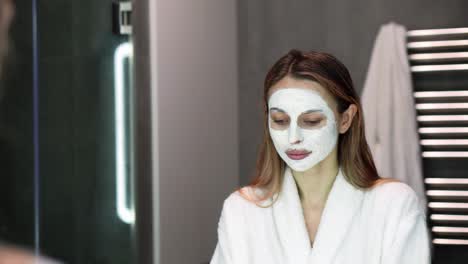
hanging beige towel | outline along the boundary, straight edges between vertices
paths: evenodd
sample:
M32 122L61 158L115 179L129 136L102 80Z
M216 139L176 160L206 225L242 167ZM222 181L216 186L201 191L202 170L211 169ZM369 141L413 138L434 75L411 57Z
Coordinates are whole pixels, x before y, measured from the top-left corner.
M375 41L367 74L362 94L362 102L364 113L366 137L375 161L377 169L381 176L395 178L407 183L418 194L422 206L426 209L426 199L422 171L421 152L417 127L416 114L410 70L406 48L406 28L394 22L391 22L382 26Z

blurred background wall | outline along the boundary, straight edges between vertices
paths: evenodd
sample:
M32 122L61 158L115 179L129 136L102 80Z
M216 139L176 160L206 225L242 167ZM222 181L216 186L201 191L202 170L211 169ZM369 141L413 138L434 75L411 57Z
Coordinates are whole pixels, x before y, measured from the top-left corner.
M159 142L154 146L158 169L153 178L159 182L155 184L154 195L159 210L155 210L155 225L159 240L155 246L155 252L160 251L160 263L205 263L209 261L216 245L217 237L217 225L224 200L239 184L238 93L238 60L237 7L235 1L205 0L201 1L171 0L157 0L155 5L150 5L150 16L155 16L154 21L150 22L150 33L155 42L151 44L155 56L151 61L153 70L151 78L157 78L152 88L158 93L152 97L157 106L154 112L158 118L153 122L154 136Z
M253 1L239 0L239 71L240 163L240 184L247 184L253 174L256 156L262 133L261 104L265 74L274 62L293 48L323 51L333 54L348 67L356 89L360 95L363 86L374 41L380 26L392 20L406 26L408 30L416 29L462 27L468 26L468 17L466 13L468 2L461 0L442 1L404 0L362 0L350 1L344 0L312 1L304 0L282 1L278 0L266 1Z

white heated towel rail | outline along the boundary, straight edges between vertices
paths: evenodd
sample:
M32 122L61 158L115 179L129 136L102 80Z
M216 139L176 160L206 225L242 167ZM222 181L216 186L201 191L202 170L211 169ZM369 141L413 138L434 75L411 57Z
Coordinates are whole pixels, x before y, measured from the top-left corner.
M416 106L421 148L425 166L431 168L425 171L426 193L428 198L429 219L433 236L432 243L447 245L468 245L468 172L463 174L463 166L468 167L468 27L458 28L411 30L407 32L407 49L414 81L414 95ZM456 179L449 172L453 169L448 164L457 166ZM434 171L434 167L443 169Z

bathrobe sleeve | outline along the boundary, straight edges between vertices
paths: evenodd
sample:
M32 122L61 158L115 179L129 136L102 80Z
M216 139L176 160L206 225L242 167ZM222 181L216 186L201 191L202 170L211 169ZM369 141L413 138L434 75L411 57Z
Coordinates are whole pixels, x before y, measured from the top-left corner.
M241 258L246 255L246 243L244 243L242 226L244 226L244 220L242 216L242 205L240 199L243 199L233 192L224 202L220 218L219 218L217 231L218 235L218 241L216 245L214 253L210 262L210 264L228 264L247 263Z
M382 264L411 264L415 263L422 264L427 264L431 263L429 232L427 226L425 213L420 204L417 196L415 192L407 188L406 192L400 193L399 205L391 209L392 215L387 218L388 222L382 246Z
M430 262L429 242L425 219L421 213L415 213L402 219L399 227L395 232L395 236L389 247L383 249L382 264L413 264L411 263L429 264Z
M226 212L224 204L223 207L220 218L218 222L218 230L217 228L218 240L214 253L210 262L210 264L232 264L231 247L229 237L228 226L226 222Z

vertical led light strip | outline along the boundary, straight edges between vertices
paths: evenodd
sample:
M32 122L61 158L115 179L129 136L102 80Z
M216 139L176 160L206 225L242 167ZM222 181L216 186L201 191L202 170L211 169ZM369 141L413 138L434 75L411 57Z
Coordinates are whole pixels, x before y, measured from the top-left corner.
M38 59L39 59L38 42L37 9L37 0L32 0L32 37L33 61L32 60L33 71L33 138L34 176L34 190L33 194L34 212L34 246L35 256L40 254L40 191L40 186L39 145L39 74Z
M127 194L127 184L130 180L129 168L131 171L131 162L128 157L130 157L126 142L130 133L127 133L127 123L126 114L128 109L126 109L125 82L124 64L126 59L133 60L133 46L129 41L120 45L116 50L114 56L115 103L115 144L116 158L115 162L116 174L116 200L117 214L122 221L129 224L133 224L135 220L135 214L133 204L129 207L127 205L127 200L129 196Z

